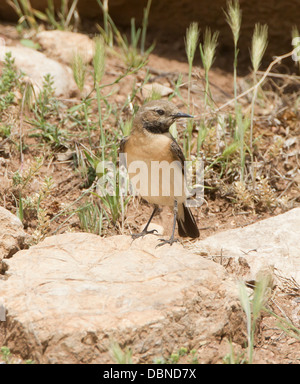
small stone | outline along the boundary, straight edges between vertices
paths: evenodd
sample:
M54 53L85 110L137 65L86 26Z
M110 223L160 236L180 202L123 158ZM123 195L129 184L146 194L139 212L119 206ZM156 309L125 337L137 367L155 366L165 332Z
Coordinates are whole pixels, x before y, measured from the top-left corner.
M18 217L14 215L3 207L0 207L0 263L2 259L11 257L15 253L23 247L25 241L26 235L23 229L23 226L21 222ZM1 270L1 263L0 268Z
M169 87L162 85L158 83L152 83L150 84L145 84L142 88L142 93L145 98L150 97L153 93L157 93L158 94L162 97L168 96L168 95L172 94L173 90Z

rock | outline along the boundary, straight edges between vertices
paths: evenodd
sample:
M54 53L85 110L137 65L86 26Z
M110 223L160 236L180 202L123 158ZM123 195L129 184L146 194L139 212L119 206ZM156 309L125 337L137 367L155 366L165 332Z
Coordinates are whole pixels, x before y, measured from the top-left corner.
M55 94L56 97L64 96L65 97L70 97L76 94L78 90L72 74L72 70L70 68L47 57L42 53L26 47L17 46L17 47L7 46L0 50L0 61L3 61L6 53L10 51L15 59L15 63L16 67L27 75L40 90L43 86L43 79L45 75L50 74L53 78L54 82Z
M156 233L156 235L158 235L163 236L164 234L164 227L156 223L150 223L149 227L148 228L149 231L154 230L158 231Z
M51 31L43 31L37 34L37 41L46 52L47 56L57 59L68 65L72 65L74 53L79 53L82 57L85 63L88 63L92 61L94 53L94 41L92 40L86 35L80 33L76 33L68 31L53 30Z
M146 97L151 97L152 94L155 93L159 94L162 97L168 96L168 95L172 94L173 90L169 87L162 85L158 83L153 83L149 84L146 84L142 87L141 92L142 90L143 97L148 98Z
M213 257L222 255L223 261L227 258L232 258L240 267L244 260L249 265L247 277L251 280L255 279L256 274L261 270L277 268L279 274L286 277L293 278L300 284L300 208L296 208L283 214L260 221L243 228L234 229L218 233L196 243L193 249L201 254L213 255Z
M23 226L20 220L14 215L3 207L0 207L0 273L1 271L1 263L2 259L6 258L10 258L13 254L20 250L24 244L25 239L26 235L23 230Z
M199 256L185 249L179 244L157 248L157 237L152 235L134 241L128 236L116 236L105 238L85 233L69 233L48 238L27 250L19 252L7 261L9 267L6 280L0 282L0 303L6 308L6 322L0 322L0 343L9 347L11 352L40 363L112 363L109 348L113 341L132 348L134 363L152 362L154 357L166 356L184 346L191 349L206 341L241 337L244 342L244 317L237 300L236 285L222 266Z

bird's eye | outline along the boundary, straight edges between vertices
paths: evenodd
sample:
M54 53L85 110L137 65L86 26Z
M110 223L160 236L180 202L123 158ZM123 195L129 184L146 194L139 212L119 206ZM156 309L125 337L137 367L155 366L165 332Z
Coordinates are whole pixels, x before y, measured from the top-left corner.
M160 115L164 115L165 111L164 113L164 110L159 109L155 111Z

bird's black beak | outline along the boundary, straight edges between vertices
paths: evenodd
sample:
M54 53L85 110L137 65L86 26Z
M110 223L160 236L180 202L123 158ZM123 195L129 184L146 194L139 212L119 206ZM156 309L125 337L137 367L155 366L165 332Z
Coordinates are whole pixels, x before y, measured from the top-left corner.
M177 119L178 118L193 118L193 116L185 113L179 112L175 114L174 113L173 118Z

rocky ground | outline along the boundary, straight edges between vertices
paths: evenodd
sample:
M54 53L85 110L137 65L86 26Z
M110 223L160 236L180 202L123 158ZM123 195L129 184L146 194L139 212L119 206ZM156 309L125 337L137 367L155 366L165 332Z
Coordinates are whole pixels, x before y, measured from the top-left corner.
M195 352L199 363L222 363L229 353L231 340L237 363L247 358L246 320L238 295L238 280L253 286L259 273L267 271L273 275L266 307L290 325L263 311L256 326L254 363L299 363L299 298L300 294L299 203L299 101L294 90L299 88L299 78L290 76L269 79L264 88L263 101L256 107L254 158L246 157L247 181L245 190L239 182L239 151L226 157L222 151L230 136L228 131L222 136L220 122L210 115L207 121L210 127L199 149L206 168L205 204L194 211L201 234L200 240L156 248L157 238L152 236L132 242L130 235L144 225L151 211L147 203L136 199L129 201L124 214L113 220L113 210L107 210L100 233L97 227L91 235L92 219L86 227L77 211L91 203L95 206L100 202L90 191L91 158L101 158L100 129L97 123L99 112L91 75L94 41L86 35L53 31L24 36L39 46L39 51L20 44L21 37L12 25L0 25L0 35L6 43L0 50L0 61L7 51L12 52L17 68L27 74L20 79L21 87L14 89L14 101L1 112L0 159L0 262L0 316L6 320L0 322L0 345L8 346L16 358L29 359L39 363L111 362L110 344L117 341L123 349L132 348L134 362L152 362L156 357L167 359L182 347ZM108 50L102 84L113 84L102 89L103 128L108 142L107 156L115 159L115 147L123 134L120 126L130 120L134 109L152 94L153 84L159 84L160 95L186 108L188 65L166 46L158 45L143 67L128 73L119 49ZM24 87L30 83L39 94L46 73L51 73L54 81L51 109L45 121L33 122L37 115L34 110L24 106ZM232 75L216 68L209 73L214 102L219 107L233 98ZM195 65L191 92L195 116L207 116L203 103L203 70ZM72 75L73 46L82 49L87 68L86 80L81 93ZM168 236L173 215L166 208L153 221ZM75 110L90 92L93 96L87 119ZM196 154L199 126L195 126L192 133L192 154ZM219 113L230 130L231 106ZM239 78L240 92L249 86L251 77ZM178 127L178 141L184 146L185 127ZM249 113L250 98L242 99L243 113ZM254 171L257 177L255 187L249 185ZM1 61L0 70L2 76L4 65ZM106 209L103 200L99 209Z

